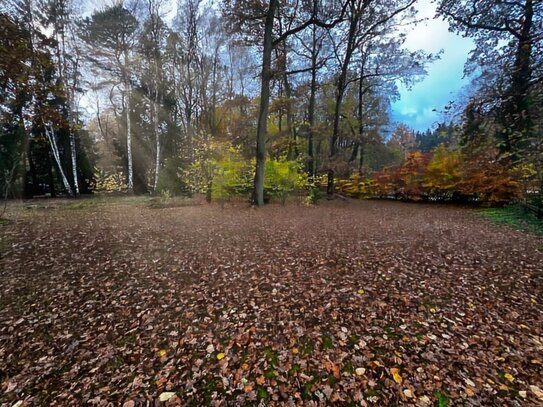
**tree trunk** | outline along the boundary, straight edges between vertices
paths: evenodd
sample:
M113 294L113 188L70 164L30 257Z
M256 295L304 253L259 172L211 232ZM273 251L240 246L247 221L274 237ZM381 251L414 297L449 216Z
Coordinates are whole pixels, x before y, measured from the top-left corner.
M45 127L45 132L50 144L52 152L56 162L62 182L65 189L70 196L73 196L73 192L63 169L58 148L56 141L56 136L53 129L51 125Z
M308 168L310 176L315 177L316 175L316 165L314 132L315 120L316 91L317 83L316 77L317 75L317 61L318 55L316 33L315 27L313 27L312 34L311 64L311 79L310 94L308 110L309 133L308 138L308 152L309 162Z
M128 172L128 193L132 194L134 192L133 175L133 168L132 145L131 123L130 104L131 93L130 90L130 85L128 85L127 93L126 114L127 138L127 150Z
M342 103L346 86L348 69L352 55L354 51L355 42L355 38L358 28L358 24L360 19L361 11L357 10L351 18L349 28L346 50L339 77L337 81L336 100L334 115L333 132L330 141L329 165L327 185L327 195L330 196L334 194L334 164L333 162L337 153L338 147L339 132L340 118Z
M524 141L530 138L533 127L533 120L530 111L529 91L532 74L531 62L533 43L533 21L534 15L533 0L526 0L522 22L522 27L519 34L515 60L511 80L511 86L506 99L504 118L508 119L504 125L506 129L504 142L505 146L505 150L511 154L511 159L515 164L522 153L522 149L525 148Z
M75 136L74 132L72 128L70 128L70 136L69 134L70 146L71 158L72 174L75 194L77 197L80 193L78 178L77 169L77 160L76 143Z
M361 69L359 82L358 95L358 107L357 111L358 115L358 141L360 153L360 158L359 162L358 171L359 175L362 175L363 169L364 152L365 148L364 133L363 110L363 102L364 90L363 86L364 78L364 64L362 64Z
M263 206L264 202L264 186L265 164L267 129L267 123L269 106L271 73L271 61L273 45L272 40L273 28L275 11L277 6L278 0L270 0L265 22L264 42L261 81L260 104L258 120L257 135L256 160L253 197L253 202L258 206Z
M293 126L293 114L292 110L291 99L292 91L287 72L287 45L285 39L282 44L283 50L282 64L281 69L283 73L283 81L285 94L285 98L287 102L286 109L286 120L288 139L288 144L287 159L292 160L297 153L295 134Z
M127 143L127 154L128 176L128 183L127 188L129 194L133 194L134 190L133 175L133 167L132 144L131 121L130 105L131 93L131 87L130 78L128 72L128 53L125 49L124 56L124 74L126 105L126 121Z
M153 123L156 143L155 146L156 151L155 152L155 175L153 188L153 192L156 192L158 184L160 167L160 152L161 148L160 139L159 129L158 108L158 104L156 100L152 102L153 118ZM155 92L155 98L158 98L158 92Z

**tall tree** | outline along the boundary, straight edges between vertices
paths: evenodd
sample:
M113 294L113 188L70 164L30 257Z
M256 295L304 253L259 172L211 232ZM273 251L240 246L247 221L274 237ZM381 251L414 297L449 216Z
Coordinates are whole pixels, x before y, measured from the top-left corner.
M332 132L329 144L329 155L327 193L330 197L334 192L334 168L340 142L340 128L341 112L344 95L351 81L349 77L351 62L357 50L365 43L380 35L385 27L400 24L399 18L408 20L413 17L415 12L412 7L416 0L397 0L379 3L368 0L347 0L347 27L344 34L340 32L336 42L336 54L340 68L336 81L336 90L335 107Z
M515 163L519 162L523 153L529 145L529 140L533 139L535 130L534 117L538 90L537 86L543 79L543 2L535 0L504 1L484 0L476 1L470 0L441 0L438 4L437 13L449 21L451 30L462 33L473 38L477 47L472 53L466 69L470 73L481 72L479 76L488 89L492 89L492 93L487 93L484 110L491 111L500 125L496 134L502 155Z
M135 39L138 22L133 12L125 8L123 4L119 3L103 10L95 12L90 18L86 18L82 24L82 39L91 47L87 51L87 57L93 65L102 75L107 73L109 80L104 80L101 84L109 84L111 88L110 95L114 94L116 89L121 85L121 100L125 119L126 133L126 144L128 179L127 185L130 194L134 191L133 171L131 99L133 86L132 82L131 55Z

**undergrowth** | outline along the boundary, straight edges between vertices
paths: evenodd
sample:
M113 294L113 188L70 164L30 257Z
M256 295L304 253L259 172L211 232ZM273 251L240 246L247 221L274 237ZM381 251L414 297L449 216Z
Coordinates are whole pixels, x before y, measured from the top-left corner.
M535 213L526 210L520 205L515 204L503 207L495 208L488 208L483 210L482 213L484 217L498 224L504 224L519 230L526 231L538 234L543 235L543 219L538 219Z

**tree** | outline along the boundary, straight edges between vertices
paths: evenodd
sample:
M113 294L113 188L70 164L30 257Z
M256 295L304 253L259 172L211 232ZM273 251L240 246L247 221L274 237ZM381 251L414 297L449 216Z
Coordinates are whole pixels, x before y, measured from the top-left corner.
M500 127L495 130L501 156L509 159L514 163L521 161L523 153L530 144L535 132L534 111L538 90L537 86L543 78L543 44L541 40L543 33L543 4L539 1L530 0L506 1L483 0L475 2L470 0L440 0L437 10L438 14L449 21L450 29L475 39L476 47L466 67L467 72L472 73L479 71L479 90L487 90L482 98L477 98L487 111L492 113Z
M376 38L382 35L401 22L403 16L405 23L414 16L415 11L412 7L416 0L397 0L384 3L374 3L369 0L347 0L347 21L348 27L345 33L336 40L336 54L340 68L336 81L336 98L332 132L329 144L329 165L328 172L327 193L330 197L334 192L334 167L339 147L342 143L340 139L340 123L342 111L342 105L345 93L352 80L350 76L351 61L355 55L356 51Z
M94 67L101 74L107 73L110 79L103 81L101 85L109 85L111 90L110 95L113 96L118 87L122 85L120 90L122 107L124 113L126 130L126 142L128 183L127 184L129 193L134 192L133 169L131 101L132 91L131 52L135 40L135 36L138 25L137 19L132 12L120 3L95 13L90 17L82 21L82 38L90 48L87 52L87 57Z
M338 17L333 14L328 22L321 18L321 10L318 0L312 1L308 18L304 21L300 21L295 14L290 18L295 22L286 30L274 37L273 33L275 20L275 15L279 5L279 0L270 0L267 8L257 7L252 9L249 2L241 0L234 2L229 14L233 24L247 35L259 27L254 22L264 17L263 32L262 65L260 88L260 103L257 130L256 162L254 188L252 200L258 206L262 206L264 202L264 177L266 153L267 126L270 94L270 84L272 77L272 53L273 49L284 42L287 38L296 34L313 25L329 29L338 24L343 19L344 8Z

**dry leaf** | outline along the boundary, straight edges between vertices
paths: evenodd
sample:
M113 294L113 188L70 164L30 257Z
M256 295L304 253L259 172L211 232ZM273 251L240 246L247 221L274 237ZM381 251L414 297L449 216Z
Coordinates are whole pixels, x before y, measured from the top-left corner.
M366 370L365 368L357 368L355 371L355 373L359 376L361 376L365 374Z
M543 391L538 387L534 385L530 385L530 389L536 396L540 401L543 401Z
M399 369L397 368L392 368L391 367L390 372L392 375L394 380L397 384L401 384L403 380L400 374L399 373Z
M160 401L165 402L169 400L177 394L174 392L164 392L160 394L159 399Z

